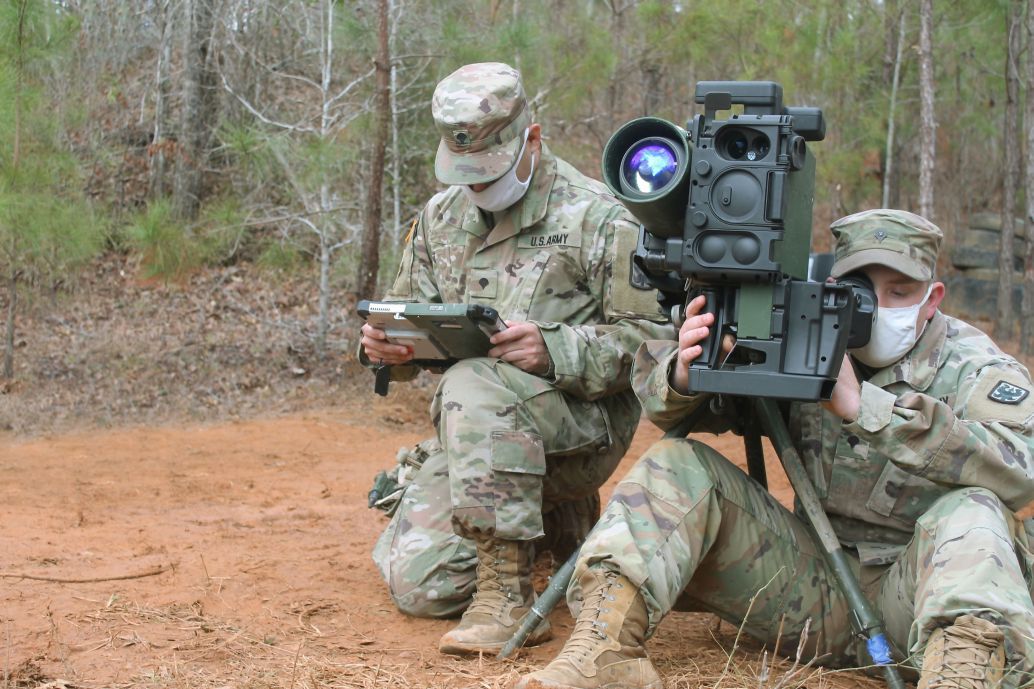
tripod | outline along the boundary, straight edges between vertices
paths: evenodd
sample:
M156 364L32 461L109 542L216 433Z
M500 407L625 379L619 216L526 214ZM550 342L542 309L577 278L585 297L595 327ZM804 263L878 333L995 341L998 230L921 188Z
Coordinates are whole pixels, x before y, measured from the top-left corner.
M865 597L822 506L791 439L786 423L776 403L768 398L754 398L751 413L743 425L748 471L762 486L768 488L761 445L761 429L765 431L777 453L793 489L811 526L823 548L824 557L846 597L853 612L852 621L858 636L865 640L868 653L874 664L882 667L885 680L891 689L905 689L905 684L893 663L881 620ZM549 613L564 595L572 577L579 552L574 552L555 574L514 635L500 651L498 658L507 658L522 645L532 631ZM685 437L707 410L707 405L702 405L675 428L666 433L664 437Z

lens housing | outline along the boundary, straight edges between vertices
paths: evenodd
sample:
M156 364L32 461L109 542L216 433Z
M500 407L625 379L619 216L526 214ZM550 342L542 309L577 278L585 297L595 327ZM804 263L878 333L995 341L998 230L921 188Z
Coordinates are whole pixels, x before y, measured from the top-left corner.
M649 137L638 142L628 149L620 162L622 191L629 195L642 194L646 195L661 192L676 176L680 166L684 164L679 155L677 145L669 139L658 137Z
M649 232L659 238L681 237L686 214L692 154L686 131L663 118L643 117L626 123L614 133L604 148L602 160L603 181Z
M731 126L723 128L717 136L715 146L718 153L723 159L735 161L758 162L766 158L771 148L771 143L767 135L763 132L746 127Z

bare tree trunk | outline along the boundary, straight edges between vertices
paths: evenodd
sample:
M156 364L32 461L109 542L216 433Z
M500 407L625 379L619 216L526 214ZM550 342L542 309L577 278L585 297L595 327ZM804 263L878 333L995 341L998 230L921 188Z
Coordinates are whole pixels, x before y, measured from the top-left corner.
M379 262L379 252L384 168L390 113L389 85L390 77L390 56L388 34L388 0L378 0L379 24L378 28L379 46L376 62L376 123L372 148L369 183L366 203L360 253L360 263L357 288L358 295L369 297L376 293Z
M173 27L174 23L169 0L159 3L162 20L162 33L156 62L154 121L150 162L149 181L151 198L160 198L166 194L166 148L163 141L167 135L166 126L170 81L169 75L171 60Z
M21 0L18 4L18 22L16 40L17 44L16 51L15 69L14 118L13 147L11 167L17 170L20 160L22 112L22 96L25 65L25 35L28 6L28 0Z
M185 220L196 220L203 191L203 175L208 159L208 150L213 124L218 112L217 74L212 64L212 43L214 24L213 0L188 0L185 52L183 103L180 131L180 147L174 193L174 206L179 217Z
M624 21L624 8L619 6L622 0L610 0L611 14L611 43L617 57L617 73L610 79L607 91L608 106L607 119L608 126L607 131L612 132L617 128L623 103L624 83L621 72L625 69Z
M967 162L969 155L969 148L965 146L955 146L951 159L950 168L952 178L951 187L955 189L965 189L970 188L970 180L973 175ZM964 218L968 218L973 210L975 194L953 194L951 200L951 217L949 221L951 225L956 228L955 237L956 243L965 226ZM967 97L963 90L962 64L956 60L953 77L953 101L952 109L956 114L964 111ZM955 121L956 127L958 122L957 115Z
M934 179L936 155L936 129L935 112L934 73L932 49L932 27L933 19L932 0L920 0L920 100L920 139L919 214L933 221L934 207Z
M815 33L816 37L815 45L812 56L812 60L814 64L820 64L825 59L826 49L828 47L827 30L829 9L827 3L820 3L818 10L818 17L816 21L817 28Z
M20 0L17 7L18 17L16 40L14 115L13 149L10 164L12 170L16 171L20 164L22 110L22 95L25 66L25 36L28 6L28 0ZM13 363L16 327L17 285L19 277L19 268L13 263L16 259L17 253L15 244L16 238L12 235L10 257L12 261L9 279L9 299L5 338L5 346L3 368L3 376L8 379L13 378Z
M330 275L331 259L334 249L331 235L325 224L332 222L326 215L332 205L330 187L326 180L322 180L319 189L319 206L322 218L323 229L317 231L320 245L320 268L316 349L318 356L322 357L325 353L326 341L329 330L330 286ZM320 138L325 141L332 135L331 120L334 44L334 1L323 0L320 8L322 28L320 36L321 68L321 90L322 96Z
M16 328L15 323L17 300L18 275L16 269L12 267L8 284L9 300L7 312L7 321L5 331L5 345L3 365L3 377L9 380L13 378L13 360Z
M512 12L511 19L514 24L516 24L520 17L520 0L513 0L512 7ZM522 68L522 62L519 50L514 50L514 62L513 67L520 71Z
M328 232L319 232L320 251L319 258L319 283L318 312L319 316L317 328L316 345L317 354L322 357L325 351L327 335L329 330L330 280L331 261L333 250Z
M995 330L995 337L1006 340L1012 335L1015 318L1012 301L1014 252L1013 248L1016 199L1016 188L1019 183L1020 164L1019 159L1019 77L1018 62L1020 58L1022 21L1022 0L1010 0L1007 21L1006 86L1005 120L1003 136L1005 152L1003 190L1003 201L999 253L998 289Z
M1024 276L1019 349L1022 354L1029 356L1034 355L1034 58L1031 54L1031 50L1034 45L1034 2L1028 2L1026 17L1027 50L1025 55L1026 61L1026 92L1025 123L1027 148L1026 153L1026 176L1025 180L1026 196L1025 230L1026 244L1024 255Z
M641 65L641 70L643 87L642 102L643 111L641 115L646 116L653 115L660 110L663 105L663 96L661 90L663 71L659 64L652 62Z
M899 22L894 20L903 13L897 0L886 0L882 3L884 10L883 16L884 32L883 79L884 83L891 81L895 66L900 59L901 42L901 32L895 33Z
M906 14L902 9L897 29L896 49L893 63L892 84L889 107L885 161L885 167L883 177L882 208L890 208L891 181L894 170L895 117L896 113L897 97L900 80L900 72L903 55L903 47L905 40Z
M395 245L399 244L401 232L401 157L399 135L398 89L398 66L394 58L391 65L390 84L391 129L391 167L393 216L392 239ZM399 13L395 14L395 0L389 0L389 11L391 15L391 22L389 42L389 49L393 56L396 52L397 17L402 15L404 11L403 4L405 0L399 0Z

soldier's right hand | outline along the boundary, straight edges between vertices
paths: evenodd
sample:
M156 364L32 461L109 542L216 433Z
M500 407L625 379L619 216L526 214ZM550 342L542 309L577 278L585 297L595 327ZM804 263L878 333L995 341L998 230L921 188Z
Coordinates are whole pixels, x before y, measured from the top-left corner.
M669 377L670 386L681 394L689 394L689 367L702 353L703 347L699 344L709 338L710 328L714 322L714 314L710 312L703 312L707 300L701 293L687 304L685 312L685 320L679 331L678 342L678 354ZM735 345L735 339L727 333L722 339L722 352L727 355Z
M362 335L361 344L366 355L372 363L392 365L404 364L413 359L413 352L408 346L389 343L385 331L366 323L361 328Z
M699 295L687 304L685 312L685 319L679 331L678 338L678 354L669 378L669 382L673 389L682 394L689 394L688 381L690 364L700 356L703 350L699 343L705 340L709 336L710 328L714 321L714 314L709 312L700 313L705 308L706 300L705 295Z

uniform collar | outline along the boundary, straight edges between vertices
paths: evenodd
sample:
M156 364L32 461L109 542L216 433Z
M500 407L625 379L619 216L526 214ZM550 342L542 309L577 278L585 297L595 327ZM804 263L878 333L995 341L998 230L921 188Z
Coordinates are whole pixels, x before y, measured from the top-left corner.
M884 387L894 382L904 382L917 391L924 391L930 386L946 355L945 341L947 336L947 318L938 310L926 327L916 344L905 357L891 365L875 372L869 382L880 387Z
M550 193L554 185L557 174L557 159L553 155L544 142L541 143L541 161L537 162L531 185L523 199L510 210L520 216L519 226L521 230L539 222L546 216Z
M463 196L466 209L462 216L462 226L472 233L485 238L484 246L489 246L510 238L527 228L541 221L547 214L549 197L557 176L557 160L543 142L541 149L541 161L537 161L530 186L524 197L510 208L494 214L495 226L491 228L486 224L483 213Z

